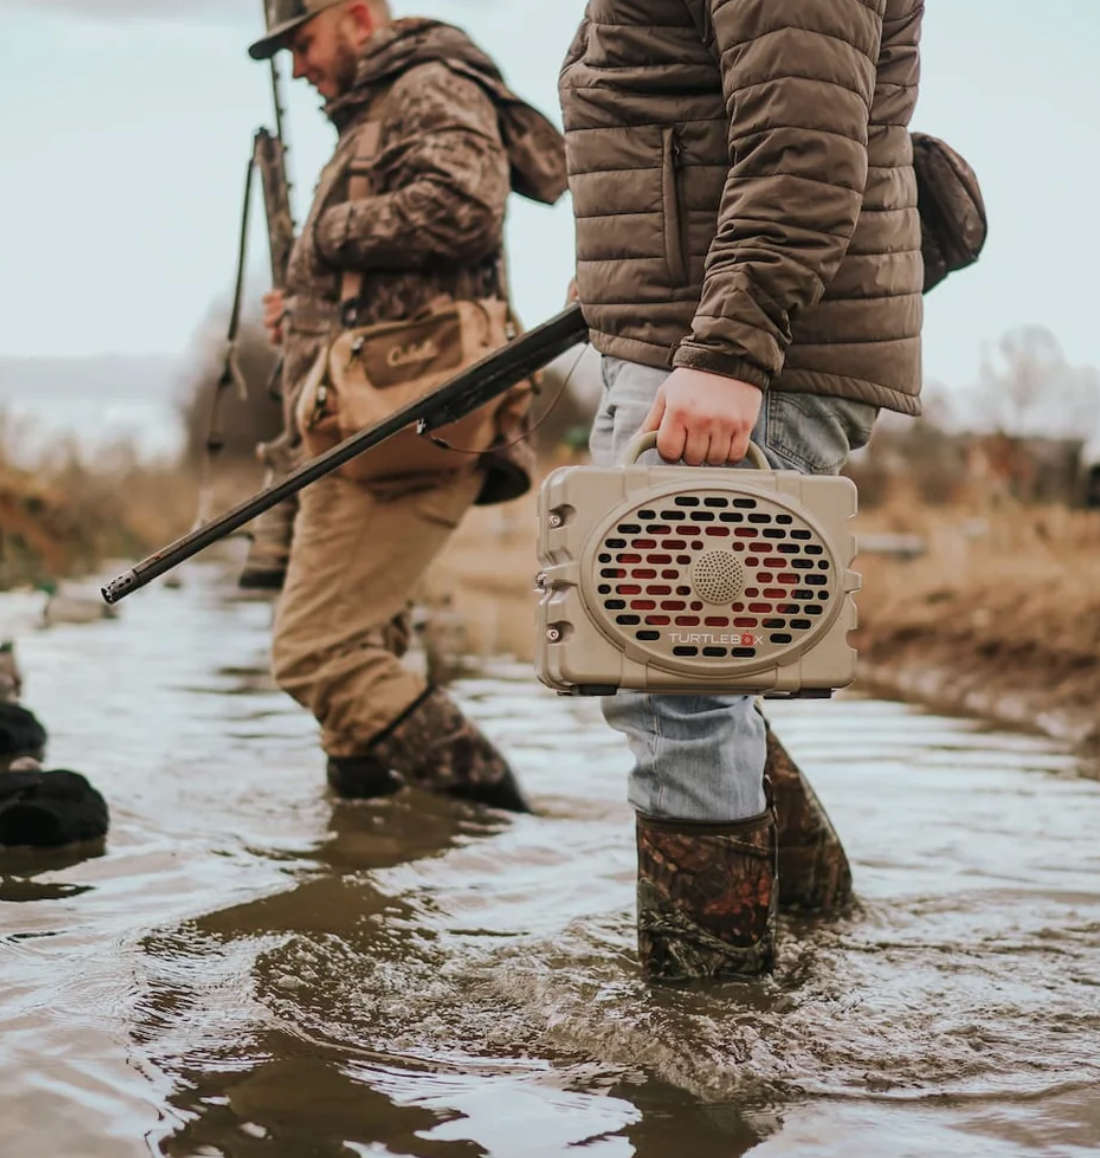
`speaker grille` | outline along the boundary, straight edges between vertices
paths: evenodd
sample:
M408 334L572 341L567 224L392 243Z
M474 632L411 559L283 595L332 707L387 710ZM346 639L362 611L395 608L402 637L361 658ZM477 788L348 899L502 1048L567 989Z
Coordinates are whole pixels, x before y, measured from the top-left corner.
M708 661L770 661L795 648L802 650L831 622L834 604L841 598L832 552L819 532L800 515L763 494L753 495L737 490L703 490L692 487L623 511L603 536L597 548L596 601L609 635L629 640L656 659L692 669Z

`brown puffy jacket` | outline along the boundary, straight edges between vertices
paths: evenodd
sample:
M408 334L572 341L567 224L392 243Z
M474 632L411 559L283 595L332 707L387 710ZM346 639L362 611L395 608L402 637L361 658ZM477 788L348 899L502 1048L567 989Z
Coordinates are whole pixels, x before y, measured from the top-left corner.
M648 365L696 367L771 388L852 398L912 414L919 412L922 263L916 187L908 125L917 97L922 0L591 0L561 75L561 96L577 228L579 293L596 347L605 353Z
M312 207L289 262L284 384L289 415L306 374L321 349L341 328L341 287L346 270L363 273L356 325L411 318L441 296L462 300L503 296L503 225L509 192L552 204L567 188L562 136L550 122L507 89L496 66L457 28L424 19L398 20L367 41L352 91L326 108L340 135L335 154L320 176ZM524 441L526 404L516 393L499 409L497 448L482 458L488 476L479 503L511 498L529 485L530 446ZM380 122L380 141L374 158L366 167L370 196L349 200L351 169L359 175L364 163L356 160L365 128L373 120Z

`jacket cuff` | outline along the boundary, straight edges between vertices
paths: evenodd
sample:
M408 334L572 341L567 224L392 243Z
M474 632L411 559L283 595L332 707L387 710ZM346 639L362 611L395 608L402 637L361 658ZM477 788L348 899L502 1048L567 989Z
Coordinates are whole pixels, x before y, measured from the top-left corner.
M673 359L673 366L693 369L716 374L747 383L766 391L770 386L772 375L755 364L741 357L698 346L686 341L677 349Z
M333 207L325 211L318 220L314 230L314 242L321 257L330 264L338 266L346 260L344 249L348 241L350 229L350 204L341 204Z

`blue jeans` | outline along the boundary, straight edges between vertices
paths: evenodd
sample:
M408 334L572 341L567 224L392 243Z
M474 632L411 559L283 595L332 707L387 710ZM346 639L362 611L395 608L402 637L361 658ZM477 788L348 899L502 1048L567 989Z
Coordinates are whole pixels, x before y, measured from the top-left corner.
M636 762L630 781L628 798L635 809L649 816L700 822L725 822L749 818L764 811L765 731L763 721L750 696L668 695L622 692L603 701L604 717L612 727L626 735ZM759 445L774 468L824 474L837 473L852 451L868 442L878 409L869 404L816 395L766 392L752 440ZM594 462L603 466L619 465L630 439L638 432L668 371L606 357L602 360L603 394L589 441ZM642 462L661 463L655 451L643 456Z

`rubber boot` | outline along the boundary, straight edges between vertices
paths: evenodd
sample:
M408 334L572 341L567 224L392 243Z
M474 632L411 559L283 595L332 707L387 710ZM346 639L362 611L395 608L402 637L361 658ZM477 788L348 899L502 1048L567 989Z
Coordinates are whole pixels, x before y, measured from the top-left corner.
M714 981L755 978L773 969L777 901L776 820L772 809L751 819L723 824L707 824L662 820L639 814L637 822L638 868L638 937L640 962L645 979L657 982Z
M327 779L330 786L337 795L345 799L374 799L392 795L404 788L407 781L375 757L367 756L329 757L327 764Z
M20 704L11 702L0 702L0 772L15 768L21 758L28 758L34 761L41 761L44 757L47 740L46 730L34 714Z
M282 589L288 565L293 532L293 526L298 507L297 496L292 496L259 515L252 523L249 531L250 543L244 567L238 579L238 587L245 590L258 590L277 591Z
M100 839L106 835L109 827L109 812L104 798L82 775L68 770L42 771L33 767L37 760L16 761L27 766L21 770L14 770L0 775L0 846L55 848L74 843Z
M452 699L443 691L431 687L395 724L373 740L363 754L328 759L328 782L337 794L351 799L388 795L405 784L500 809L522 813L531 812L508 762L482 732L464 716Z
M779 904L784 911L824 912L843 908L852 898L852 875L848 858L832 823L808 781L769 726L767 730L767 752L765 774L771 785L778 821Z

